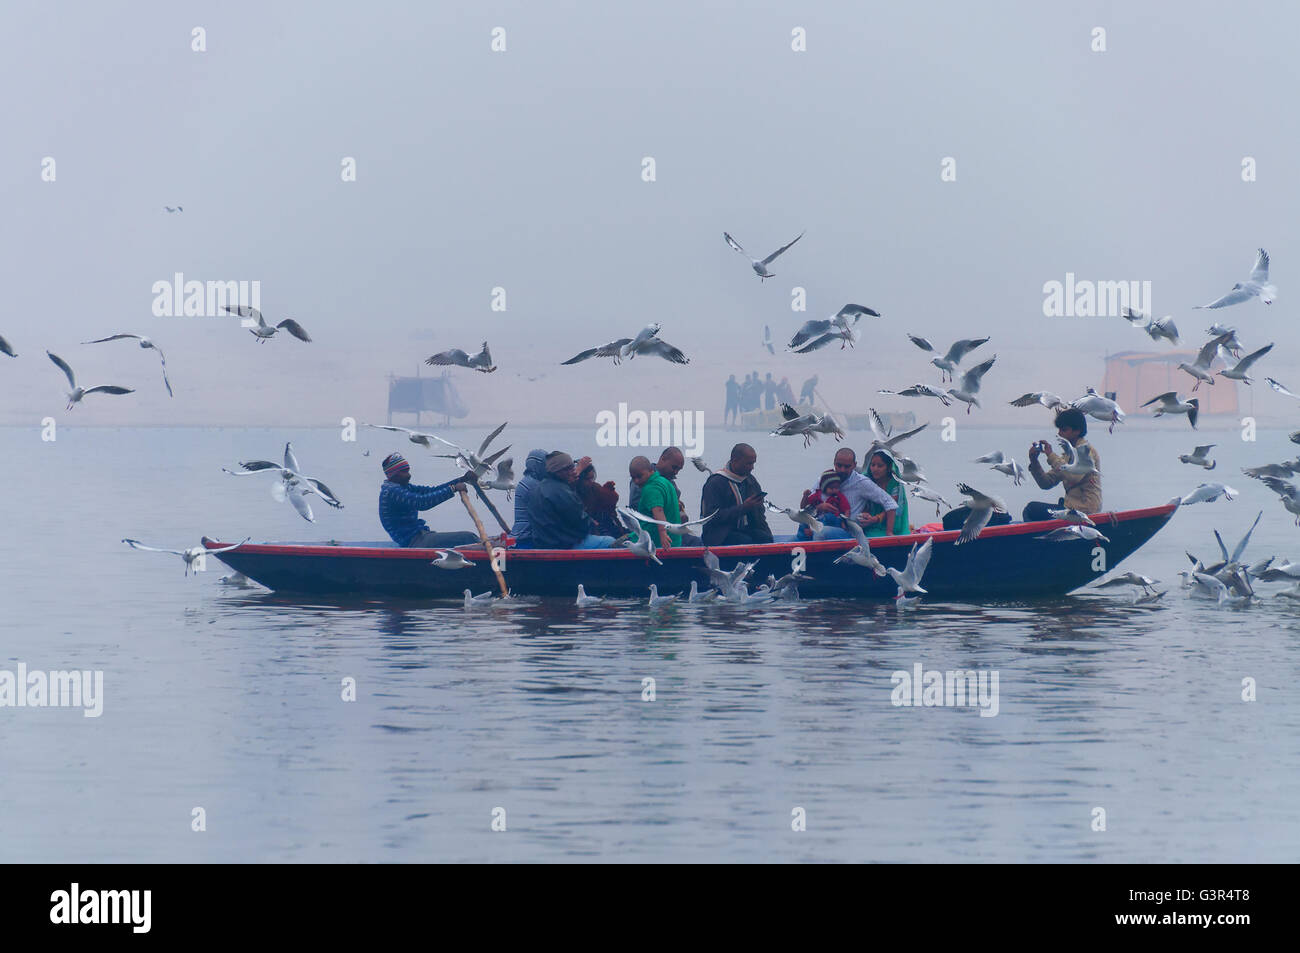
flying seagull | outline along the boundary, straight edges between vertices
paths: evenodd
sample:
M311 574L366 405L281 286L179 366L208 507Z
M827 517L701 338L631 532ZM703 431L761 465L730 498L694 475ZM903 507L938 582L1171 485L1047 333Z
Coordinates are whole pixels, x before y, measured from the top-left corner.
M769 354L774 355L775 353L773 340L770 325L764 325L764 331L762 341L763 346L768 350Z
M224 306L224 310L244 318L252 318L256 320L258 326L249 328L250 332L258 339L259 343L263 343L282 329L294 337L305 342L311 342L311 339L303 327L293 319L285 319L275 326L271 326L267 324L262 314L258 309L248 306L241 305L236 307Z
M1095 589L1111 588L1121 586L1130 586L1139 587L1145 591L1150 591L1158 581L1144 575L1132 571L1119 574L1104 582L1098 583L1091 587Z
M616 365L641 354L660 357L673 363L688 364L689 360L680 349L668 344L658 337L661 326L656 323L644 327L635 338L621 338L601 346L585 350L561 363L565 365L576 364L594 357L611 357Z
M118 395L133 393L133 389L110 385L100 385L88 388L79 387L76 382L74 373L69 365L59 356L47 351L47 355L50 359L65 375L72 389L68 394L67 410L69 411L87 395L95 393Z
M1087 415L1110 423L1109 432L1113 433L1115 424L1124 422L1125 414L1115 400L1098 394L1092 387L1088 387L1086 395L1071 402L1070 406L1081 411Z
M1170 501L1182 505L1189 505L1200 502L1212 502L1222 497L1232 502L1240 492L1222 483L1206 483L1200 485L1188 494L1180 498L1175 498Z
M1185 454L1178 456L1181 463L1200 466L1208 470L1214 469L1218 461L1208 461L1208 451L1217 445L1212 444L1195 447L1193 453L1189 455Z
M1176 346L1179 342L1179 333L1172 319L1172 315L1167 315L1159 319L1154 319L1144 313L1138 312L1131 308L1125 306L1122 315L1131 325L1144 329L1153 340L1167 339Z
M1211 370L1211 364L1218 355L1219 346L1227 338L1225 337L1213 339L1205 344L1199 351L1194 363L1181 362L1177 366L1197 379L1192 389L1194 393L1203 381L1212 385L1215 383L1214 374Z
M936 516L939 516L941 512L941 507L946 507L951 508L951 504L935 491L928 487L923 485L917 485L910 490L912 497L925 500L936 504Z
M782 246L765 258L761 260L751 258L739 243L724 231L724 239L731 248L750 259L752 268L761 280L767 277L774 277L774 273L770 272L766 267L803 237L803 232L793 240Z
M1074 524L1056 529L1048 533L1034 538L1056 542L1062 542L1082 539L1090 541L1100 540L1107 543L1111 541L1099 532L1095 527L1081 524Z
M258 460L239 463L240 470L233 470L223 467L223 471L237 476L265 472L275 472L281 478L271 486L272 497L279 501L288 500L302 517L310 522L314 522L314 515L305 497L314 494L336 509L342 509L343 505L323 482L302 473L290 442L285 445L283 467L270 461Z
M939 399L944 406L949 406L953 400L945 392L924 384L918 383L899 391L894 391L885 389L877 390L880 394L909 397L933 397Z
M481 489L495 489L505 491L507 501L512 500L515 486L513 467L513 458L503 458L496 465L496 475L490 479L480 478L478 482Z
M962 339L953 343L943 357L936 357L931 360L932 364L941 370L941 381L946 382L951 382L959 364L970 352L988 341L988 337L977 339ZM909 339L920 348L927 351L934 351L933 347L927 339L915 337L909 334Z
M433 453L436 457L454 459L459 467L467 471L472 471L480 482L490 473L493 465L504 453L510 449L510 445L489 455L486 449L498 435L504 430L509 422L505 422L489 433L480 445L477 452L462 447L434 435L426 435L455 451L455 453Z
M960 493L971 498L967 505L970 511L955 545L959 545L976 539L989 522L994 512L1007 512L1006 504L997 498L986 495L960 482L958 489Z
M933 538L932 536L922 545L914 544L908 556L904 570L900 571L891 567L886 567L886 571L898 586L901 592L927 593L920 583L932 554Z
M1278 494L1282 503L1288 512L1296 516L1296 525L1300 527L1300 491L1295 484L1275 477L1263 476L1260 480L1267 488Z
M1218 375L1235 380L1240 380L1244 383L1251 384L1253 379L1248 376L1249 368L1272 349L1274 344L1270 343L1240 359L1233 367L1220 370Z
M179 212L183 212L183 206L172 207L164 206L166 212L171 213Z
M1220 347L1229 352L1235 357L1240 357L1241 344L1236 336L1237 332L1236 328L1214 323L1205 331L1209 336L1215 338L1226 337Z
M858 304L850 303L845 305L830 319L814 319L806 321L792 338L786 349L802 351L816 338L829 334L833 337L841 337L847 345L851 340L842 333L850 331L864 315L879 317L880 313L870 308Z
M222 553L236 549L248 542L252 537L246 537L243 541L229 546L209 549L201 545L182 550L151 547L143 544L136 540L125 538L121 541L134 549L145 551L166 553L180 556L184 563L184 573L187 577L192 568L197 575L198 568L195 564L208 554Z
M473 567L474 563L465 559L463 555L454 549L440 551L438 556L431 563L434 567L444 570L459 570Z
M482 345L479 353L471 358L465 351L455 348L435 354L425 360L426 365L447 366L460 366L486 373L494 372L497 368L493 364L486 340Z
M136 340L140 348L156 350L160 358L164 382L169 396L174 396L166 372L165 356L159 347L148 337L129 333L116 333L107 337L81 343L89 344L102 343L122 339L129 339Z
M1023 407L1039 404L1051 410L1068 407L1067 403L1056 394L1048 392L1031 392L1009 402L1012 406Z
M1295 394L1290 391L1286 387L1276 380L1270 377L1266 377L1265 380L1272 389L1279 393L1300 401L1300 395Z
M980 388L982 377L993 365L997 357L996 353L989 359L965 372L961 380L960 388L949 388L948 392L950 396L967 404L967 413L969 414L973 406L980 406L977 396Z
M1271 304L1277 292L1276 287L1268 282L1269 256L1265 249L1259 247L1254 267L1247 281L1235 283L1231 291L1207 305L1195 307L1203 309L1216 309L1241 303L1249 300L1253 297L1259 297L1266 305Z
M1174 392L1167 392L1152 398L1152 399L1140 406L1146 407L1159 402L1160 406L1155 409L1153 416L1158 417L1167 414L1187 414L1191 426L1195 430L1199 409L1199 401L1195 397L1184 401Z
M877 450L885 450L892 455L896 453L895 448L898 443L915 435L928 427L928 422L911 430L897 434L893 434L892 428L886 426L884 421L874 408L869 408L868 420L873 436L873 441L866 455L868 457Z

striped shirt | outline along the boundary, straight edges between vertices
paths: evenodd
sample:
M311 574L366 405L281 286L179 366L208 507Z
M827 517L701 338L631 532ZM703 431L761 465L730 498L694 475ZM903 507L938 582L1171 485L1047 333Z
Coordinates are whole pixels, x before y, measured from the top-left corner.
M454 494L451 487L459 481L455 480L436 486L403 485L387 479L381 486L379 498L379 514L381 525L397 545L405 547L416 535L429 530L426 522L418 517L418 511L429 509L450 499Z

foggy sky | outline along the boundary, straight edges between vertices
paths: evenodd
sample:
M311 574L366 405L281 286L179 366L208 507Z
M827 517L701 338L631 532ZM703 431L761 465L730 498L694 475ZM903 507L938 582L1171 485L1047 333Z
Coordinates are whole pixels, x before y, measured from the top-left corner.
M996 4L731 3L667 0L639 6L598 3L175 3L6 5L1 36L5 299L0 328L21 356L0 359L0 424L37 426L43 415L78 425L177 424L336 425L343 415L383 422L387 373L412 374L433 351L490 341L498 372L452 371L471 412L466 424L592 423L599 408L703 409L710 427L721 422L724 378L755 370L799 383L815 372L836 409L899 408L933 417L938 405L877 396L875 389L940 380L905 331L936 340L991 334L981 355L999 354L974 419L991 424L1025 420L1004 402L1028 390L1051 389L1070 399L1100 381L1106 351L1162 349L1117 317L1044 318L1043 282L1076 278L1152 281L1156 314L1172 313L1191 349L1214 319L1235 325L1248 348L1279 342L1260 367L1254 409L1284 421L1295 407L1261 383L1268 374L1300 391L1300 342L1295 334L1298 134L1290 113L1299 14L1293 6L1192 3ZM197 280L259 280L267 320L298 319L315 343L279 336L261 346L232 318L153 317L151 285L178 272ZM784 355L779 348L805 318L828 316L848 301L879 309L856 350ZM636 332L651 321L692 359L688 368L653 359L558 366L579 350ZM1259 245L1269 249L1278 303L1193 312L1247 276ZM94 397L65 415L63 378L42 353L47 347L70 361L83 384L115 383L139 389L128 397ZM176 398L165 395L154 356L125 343L79 345L114 331L148 333L165 349ZM758 258L807 230L762 284L721 238L725 228ZM808 313L790 311L792 287L807 289ZM342 157L357 159L357 182L340 181ZM1242 157L1257 159L1258 182L1241 181ZM489 310L493 287L506 288L508 311ZM956 182L940 181L940 160L956 158ZM642 157L654 156L658 181L641 181ZM505 27L507 51L491 52L491 29ZM40 180L44 156L56 158L57 182ZM207 52L190 50L194 26L206 29ZM772 326L777 356L759 346L764 323ZM793 28L807 30L807 52L791 51ZM1092 52L1092 29L1105 27L1107 52Z

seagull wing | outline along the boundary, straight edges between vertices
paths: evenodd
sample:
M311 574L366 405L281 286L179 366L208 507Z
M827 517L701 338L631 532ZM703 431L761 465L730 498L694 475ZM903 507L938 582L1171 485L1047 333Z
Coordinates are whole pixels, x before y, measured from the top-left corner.
M144 551L158 552L184 556L184 551L172 549L157 548L145 545L136 540L124 538L122 541L132 548Z
M336 497L324 482L315 478L307 477L305 481L310 488L328 504L335 508L342 509L343 505Z
M964 373L962 379L962 389L969 394L974 394L978 392L982 377L993 365L997 355L994 356Z
M85 395L96 393L101 393L119 395L133 393L134 389L111 385L99 385L88 388L84 391Z
M881 317L880 313L873 309L858 304L850 303L845 305L837 312L836 317L852 317L856 320L864 316Z
M1205 445L1203 446L1198 446L1194 448L1193 456L1198 457L1203 457L1207 455L1209 450L1218 445Z
M909 561L909 568L913 574L914 584L919 585L925 572L931 557L933 546L933 537L929 537L920 547Z
M1195 362L1196 366L1208 369L1213 360L1217 355L1220 344L1227 338L1224 336L1211 340L1202 346L1197 355Z
M662 340L657 338L639 348L639 353L657 356L670 362L684 365L689 363L689 359L681 350Z
M217 548L205 548L206 553L222 553L236 549L247 543L251 540L251 537L246 537L245 539L238 543L223 547Z
M74 373L69 365L61 358L48 351L46 353L52 362L63 371L69 382L70 387L75 390L77 386Z
M509 422L505 422L493 431L484 439L479 448L478 455L482 457L491 443L505 428Z
M2 336L0 336L0 352L1 352L11 357L17 357L16 353L6 339Z
M469 366L469 356L465 351L458 348L454 348L447 351L438 353L426 359L425 363L429 365L438 365Z
M223 306L225 311L244 318L255 318L261 326L265 324L262 314L258 309L245 305L234 306Z
M868 421L874 437L880 443L885 444L891 431L887 428L882 419L874 408L869 408Z
M1251 292L1243 288L1238 288L1233 290L1221 297L1205 305L1196 307L1200 309L1216 309L1248 301L1252 296Z
M912 430L891 436L887 442L889 447L893 447L898 443L915 435L928 427L928 422Z
M795 349L796 353L809 353L820 349L837 340L842 340L841 335L828 333L815 338L802 346Z
M295 455L292 450L291 443L287 441L284 452L284 467L290 471L301 472L299 463Z
M310 522L314 522L314 516L310 507L303 494L291 491L288 495L291 503L297 512L305 519Z
M934 352L934 346L925 338L912 335L909 332L906 337L919 348L926 352Z
M1245 371L1254 363L1266 354L1273 348L1274 344L1270 344L1244 357L1235 365L1234 370L1240 370Z
M780 410L783 417L786 421L791 421L799 419L801 415L796 410L786 403L782 402L780 405Z
M1264 284L1268 282L1268 274L1270 261L1268 253L1261 247L1257 254L1257 259L1250 275L1250 280L1257 283Z
M281 465L270 461L256 460L254 461L241 461L238 465L243 469L240 471L234 471L222 468L227 472L233 475L246 475L269 470L273 470L277 472L281 475L286 475L289 471L285 470Z
M1259 522L1262 517L1262 509L1251 527L1242 538L1232 553L1232 562L1239 562L1252 535Z
M792 349L798 348L808 341L819 335L825 334L830 328L832 323L830 319L810 319L804 323L792 338L788 346Z
M117 333L106 337L84 342L84 344L102 343L122 339L128 339L141 340L141 335L126 333Z
M624 526L631 533L638 534L638 536L644 532L644 528L640 524L638 516L628 509L623 507L618 507L616 512Z
M950 347L946 355L946 360L950 361L954 363L958 363L971 351L987 342L990 338L987 337L978 339L965 339L957 341Z
M1289 391L1286 387L1276 380L1270 377L1264 378L1269 386L1277 392L1296 399L1300 401L1300 396Z
M801 232L800 235L788 243L782 246L761 261L761 264L768 265L795 244L805 234Z
M994 511L990 508L972 509L964 524L957 542L961 543L968 542L976 538L989 522Z
M748 258L749 257L741 245L728 234L724 230L724 238L727 244L733 249Z
M1160 402L1166 405L1177 403L1177 392L1167 392L1152 398L1140 406L1145 407L1150 406L1153 404Z
M312 340L306 331L299 323L292 319L285 319L275 326L279 329L283 329L296 338L305 342L311 342Z

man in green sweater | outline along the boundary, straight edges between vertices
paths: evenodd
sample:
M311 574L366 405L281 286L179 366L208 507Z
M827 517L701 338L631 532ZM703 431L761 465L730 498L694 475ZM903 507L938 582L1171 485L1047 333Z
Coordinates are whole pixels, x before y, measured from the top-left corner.
M640 490L637 506L637 512L655 519L676 523L681 521L678 493L672 482L658 472L646 456L637 456L629 463L629 475ZM681 535L669 532L664 526L643 521L641 525L657 540L658 549L681 546Z

